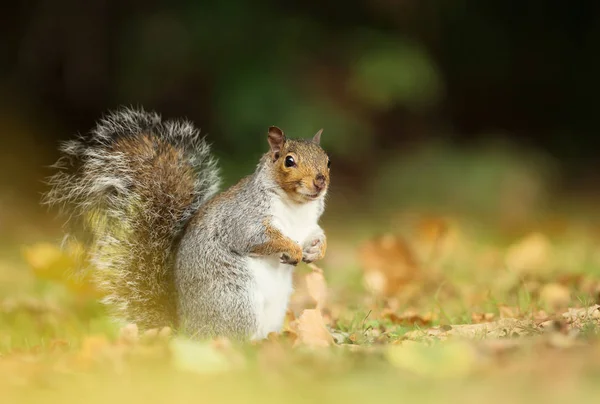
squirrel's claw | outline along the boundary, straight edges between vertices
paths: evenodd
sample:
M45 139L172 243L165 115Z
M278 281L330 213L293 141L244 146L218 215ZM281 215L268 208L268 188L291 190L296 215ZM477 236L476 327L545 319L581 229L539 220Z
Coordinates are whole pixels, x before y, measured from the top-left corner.
M280 257L280 263L287 264L295 266L299 263L299 260L297 259L293 259L287 254L283 253Z

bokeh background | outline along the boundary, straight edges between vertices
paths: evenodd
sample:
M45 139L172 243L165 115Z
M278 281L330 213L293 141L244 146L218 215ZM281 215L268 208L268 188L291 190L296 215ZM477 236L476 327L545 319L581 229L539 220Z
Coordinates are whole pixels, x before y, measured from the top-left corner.
M598 183L597 97L600 92L600 3L595 1L421 0L294 1L248 0L205 1L121 0L43 0L14 2L3 6L0 25L3 46L0 55L0 228L3 239L21 243L38 238L57 225L39 203L48 167L57 157L57 143L90 129L103 112L124 105L137 105L160 112L165 118L188 117L207 134L221 160L227 184L250 172L267 145L264 138L267 126L278 125L291 137L307 137L324 127L323 145L332 154L333 186L326 220L335 223L350 220L387 220L390 211L415 208L471 215L512 229L550 208L571 206L565 200L584 196L592 207Z

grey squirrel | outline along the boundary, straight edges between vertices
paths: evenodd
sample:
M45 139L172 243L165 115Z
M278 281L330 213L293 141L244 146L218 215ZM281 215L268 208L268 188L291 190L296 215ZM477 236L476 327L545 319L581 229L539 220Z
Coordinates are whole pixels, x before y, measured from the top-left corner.
M140 109L123 108L104 116L89 133L61 145L62 156L54 166L59 170L48 179L51 188L44 198L45 203L60 206L76 227L82 224L87 235L88 261L95 278L106 295L104 302L114 309L116 317L144 328L173 327L185 334L201 338L224 336L237 339L261 339L281 330L292 289L292 270L300 261L312 262L323 258L326 250L326 237L318 222L323 210L330 180L330 159L320 145L321 130L309 140L289 140L280 129L273 126L268 129L269 151L262 156L254 173L222 193L218 193L221 181L217 164L204 137L187 120L163 121L158 114Z

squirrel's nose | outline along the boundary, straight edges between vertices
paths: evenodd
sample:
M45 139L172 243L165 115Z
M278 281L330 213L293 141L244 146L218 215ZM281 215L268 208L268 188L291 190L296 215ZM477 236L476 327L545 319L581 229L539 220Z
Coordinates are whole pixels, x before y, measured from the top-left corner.
M322 174L318 174L313 182L315 187L316 188L320 191L321 190L325 187L325 176Z

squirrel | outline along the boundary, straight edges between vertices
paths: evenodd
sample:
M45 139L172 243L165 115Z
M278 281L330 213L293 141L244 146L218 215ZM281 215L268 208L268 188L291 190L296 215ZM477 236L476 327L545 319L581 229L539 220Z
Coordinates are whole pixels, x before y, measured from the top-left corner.
M310 139L288 139L279 127L269 126L267 137L269 149L260 159L255 172L220 194L220 173L205 137L187 120L164 120L155 112L123 107L103 116L89 133L60 144L61 156L53 167L59 170L49 177L50 190L45 194L44 204L59 206L68 217L67 224L84 229L89 267L115 317L144 329L168 326L191 337L208 338L224 336L229 338L259 340L281 330L293 288L292 275L294 267L301 261L308 263L322 259L326 251L326 237L318 222L323 212L330 179L330 158L320 145L322 128Z

